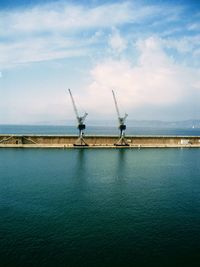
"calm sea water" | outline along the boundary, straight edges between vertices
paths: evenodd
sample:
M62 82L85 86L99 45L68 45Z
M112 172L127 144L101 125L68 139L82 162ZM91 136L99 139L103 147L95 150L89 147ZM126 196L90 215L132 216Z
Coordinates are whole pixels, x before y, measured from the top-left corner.
M75 126L44 126L32 125L34 126L28 125L0 125L0 134L59 134L66 134L70 135L70 134L74 135L78 133L78 132ZM166 128L146 127L127 127L126 134L129 135L177 135L196 136L200 136L200 128ZM107 126L108 127L98 126L88 126L85 133L87 134L102 135L108 134L109 135L119 135L117 127L113 127Z
M137 150L117 149L0 149L0 266L5 267L20 266L58 266L75 267L146 266L199 266L200 260L200 149L143 149Z

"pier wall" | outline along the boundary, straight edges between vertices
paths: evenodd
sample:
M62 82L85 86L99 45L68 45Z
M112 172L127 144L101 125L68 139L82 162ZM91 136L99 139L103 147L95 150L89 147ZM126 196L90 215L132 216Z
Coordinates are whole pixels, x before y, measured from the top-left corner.
M73 144L77 141L77 136L63 135L0 135L0 147L64 147L68 148L69 147L73 147ZM126 139L129 146L133 148L136 147L200 147L200 136L127 136ZM118 140L118 136L86 136L85 140L90 147L115 147L114 145Z

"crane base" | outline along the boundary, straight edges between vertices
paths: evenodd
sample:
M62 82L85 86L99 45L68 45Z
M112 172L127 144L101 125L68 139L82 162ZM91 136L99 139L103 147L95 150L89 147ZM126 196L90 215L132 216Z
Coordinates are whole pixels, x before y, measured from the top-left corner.
M120 137L120 138L117 143L113 144L116 146L129 146L129 145L126 140L124 136Z
M130 145L128 144L120 144L116 143L113 145L117 146L122 147L120 146L128 147Z
M87 146L89 146L83 138L82 136L80 137L79 137L73 145L74 146L82 147Z
M80 147L90 146L87 144L73 144L73 146Z

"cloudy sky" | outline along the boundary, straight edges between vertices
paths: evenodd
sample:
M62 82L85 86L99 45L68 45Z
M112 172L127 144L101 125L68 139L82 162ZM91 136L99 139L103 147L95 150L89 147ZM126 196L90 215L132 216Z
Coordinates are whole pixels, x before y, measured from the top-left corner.
M88 121L97 120L109 120L116 117L111 91L114 88L119 104L121 113L128 112L129 119L148 120L173 120L200 119L200 0L173 0L166 1L150 0L114 1L87 0L77 1L52 1L0 0L0 123L33 124L63 124L69 122L74 115L67 88L71 88L81 114L85 111L89 112Z

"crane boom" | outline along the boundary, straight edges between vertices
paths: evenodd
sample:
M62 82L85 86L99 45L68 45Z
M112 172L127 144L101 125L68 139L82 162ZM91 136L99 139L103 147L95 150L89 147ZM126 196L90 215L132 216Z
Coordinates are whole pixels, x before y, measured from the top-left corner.
M80 119L78 118L80 118L78 112L77 107L76 107L74 99L70 89L68 89L72 102L75 114L78 121L78 123Z
M128 115L128 114L125 113L124 117L121 117L120 115L118 106L114 91L113 89L112 92L114 101L117 114L118 117L119 127L118 127L120 131L119 139L115 145L118 146L129 146L129 145L126 140L125 137L125 132L126 128L125 121Z
M82 116L79 116L77 108L72 94L70 89L68 89L72 102L74 110L78 123L79 124L83 124L83 123L85 119L88 114L89 113L84 112L86 113Z
M120 115L119 110L116 99L114 91L112 90L113 97L115 105L116 110L118 117L118 119L120 119Z

